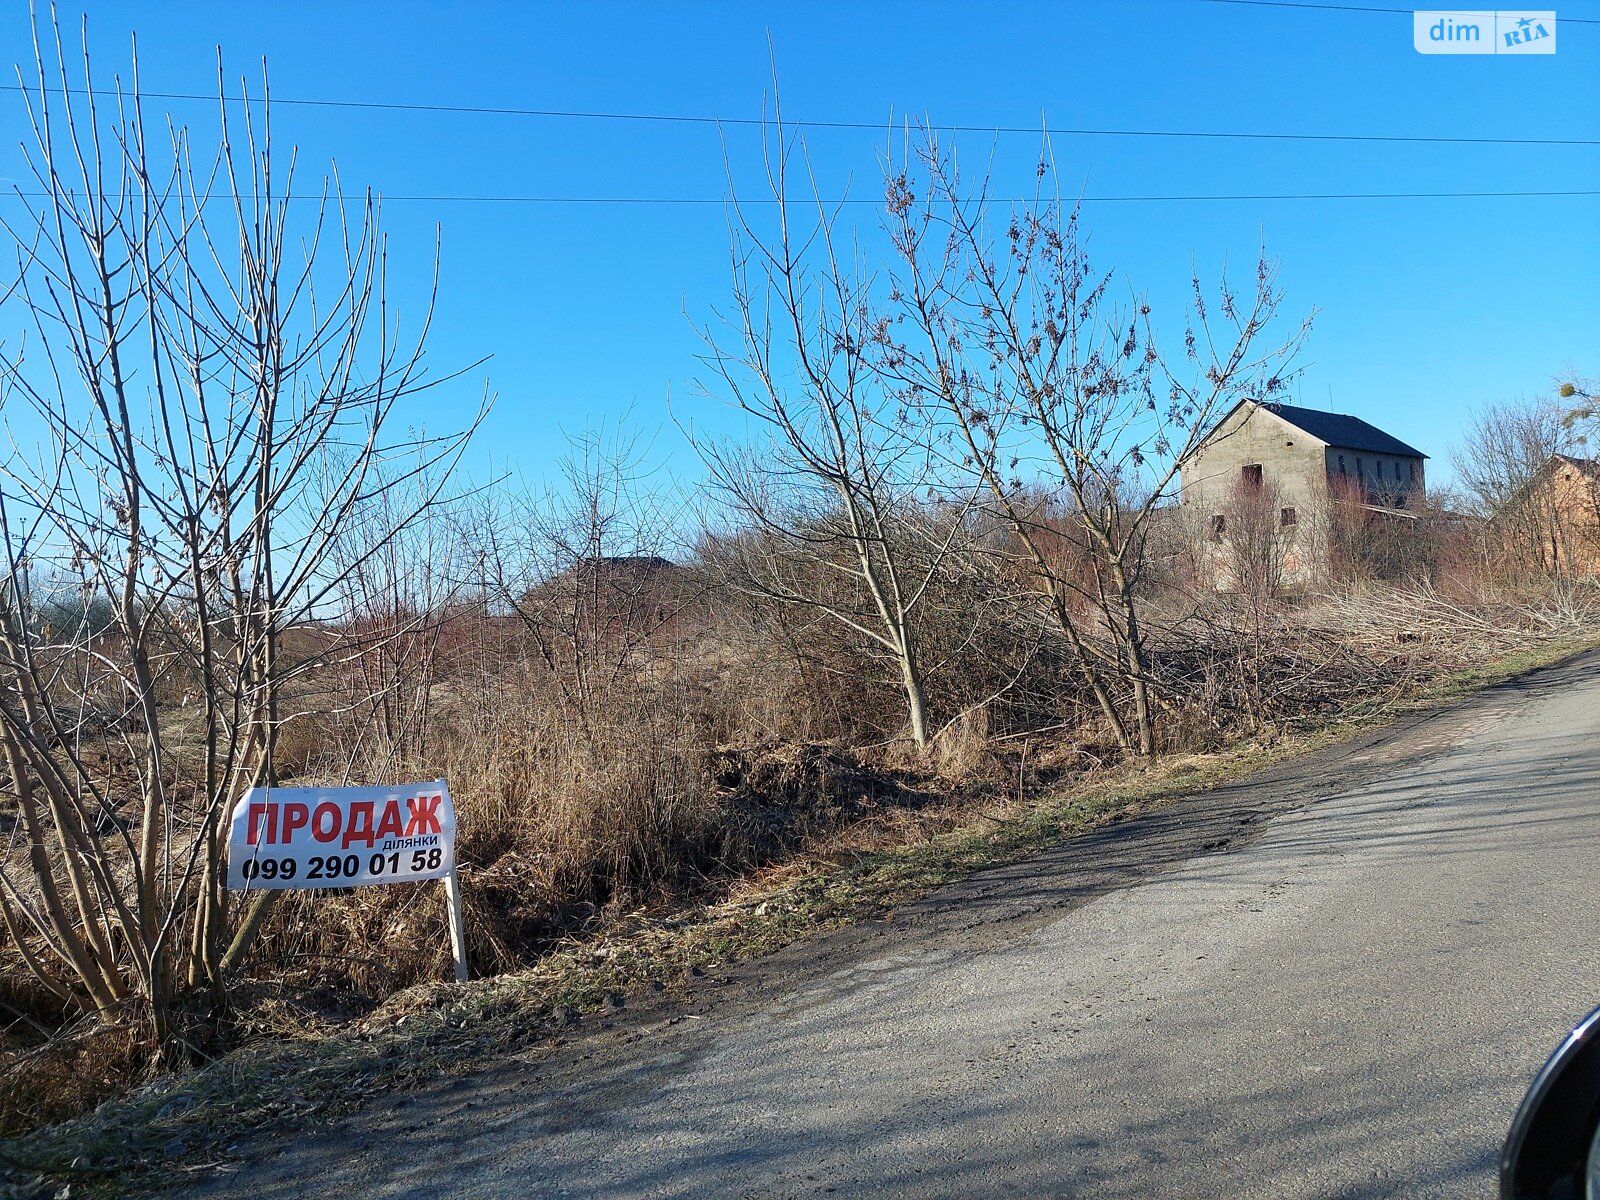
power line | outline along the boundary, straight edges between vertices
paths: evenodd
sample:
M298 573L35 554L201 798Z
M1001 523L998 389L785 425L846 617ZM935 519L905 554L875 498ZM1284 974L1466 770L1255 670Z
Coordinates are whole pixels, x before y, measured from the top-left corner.
M1600 197L1600 190L1575 190L1571 191L1483 191L1380 193L1225 194L1086 195L1081 198L1084 203L1165 202L1287 201L1551 197ZM519 196L423 195L383 196L379 199L409 202L548 204L553 205L718 206L732 203L724 198ZM821 201L825 207L846 204L883 205L883 199L840 198ZM759 198L754 200L739 200L740 204L777 204L776 198ZM816 203L811 197L788 200L792 206ZM994 198L1000 203L1023 203L1028 198Z
M1268 141L1335 143L1554 146L1600 147L1600 138L1587 139L1260 132L1254 131L1088 128L1048 126L929 124L929 130L943 133L1084 137ZM382 111L720 127L767 127L773 123L763 118L639 112L551 109L273 96L272 105ZM890 122L785 119L786 128L882 132L891 127ZM220 97L203 93L141 91L141 98L216 103ZM98 88L90 90L70 89L71 94L117 96L116 89ZM220 98L228 102L259 102L260 98L228 94ZM37 90L17 84L0 84L0 90L31 93ZM60 89L50 88L50 94L60 94ZM1243 3L1247 0L1214 0Z
M1359 193L1282 193L1099 195L1064 197L1064 201L1080 200L1085 203L1138 203L1260 201L1335 201L1595 197L1600 196L1600 190L1512 190L1500 191L1375 192ZM389 194L374 192L373 199L386 203L403 202L541 205L694 206L723 206L733 203L729 198L684 197L436 194ZM883 204L883 199L847 198L822 199L823 206ZM48 198L48 192L14 190L4 194L31 199ZM288 197L296 202L323 203L322 195L308 193ZM770 205L780 202L772 197L737 201L741 206ZM346 204L365 202L365 196L342 195L328 200ZM812 196L789 199L789 205L806 206L818 203ZM1031 198L990 197L994 203L1027 203ZM233 201L232 195L210 196L213 202Z
M1249 7L1263 7L1361 13L1379 13L1411 16L1415 10L1408 8L1394 8L1360 5L1317 3L1306 0L1202 0L1202 2L1231 4ZM1600 19L1566 17L1557 15L1558 26L1571 25L1600 25ZM1449 12L1454 10L1446 9L1441 11Z

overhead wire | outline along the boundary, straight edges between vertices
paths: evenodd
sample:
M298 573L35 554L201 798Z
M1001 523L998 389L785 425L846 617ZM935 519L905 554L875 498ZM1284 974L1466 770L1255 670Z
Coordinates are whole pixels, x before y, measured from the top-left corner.
M1403 144L1600 147L1600 138L1570 138L1282 132L1245 130L1070 127L1041 123L1037 125L940 123L928 122L925 127L934 132L1039 136ZM357 110L666 124L718 127L772 127L773 121L764 117L544 108L283 96L274 95L269 102L275 106L325 107ZM829 120L785 117L785 128L881 132L893 126L893 121ZM260 103L263 97L238 94L222 95L192 92L140 90L141 98L193 102ZM114 97L119 94L115 88L71 89L72 93ZM18 83L0 84L0 91L20 92L37 90ZM60 89L50 88L50 94L60 94Z
M1255 201L1353 201L1526 198L1579 198L1600 196L1600 189L1586 190L1429 191L1425 192L1161 194L1087 195L1063 198L1064 202L1101 203L1151 203ZM729 197L568 196L550 195L392 194L373 189L372 199L383 203L400 202L548 205L587 205L688 207L733 205L736 201ZM809 195L786 199L789 205L881 205L882 199L847 197L817 199ZM349 204L366 202L366 193L330 193L325 200ZM40 190L0 190L0 195L40 200L51 195ZM780 204L778 197L737 198L738 206ZM325 198L321 193L306 192L287 197L295 202L322 203ZM1026 203L1031 197L985 197L998 203ZM233 201L232 195L219 193L209 198L214 202Z
M1600 147L1600 138L1559 138L1262 131L1254 130L1118 128L927 123L930 131L967 134L1166 139L1187 139L1414 145ZM373 111L722 127L771 127L769 118L637 111L612 111L285 96L272 96L272 105ZM1600 190L1456 190L1400 192L1370 192L1086 195L1079 198L1086 203L1194 203L1240 201L1340 201L1589 197L1600 195ZM728 198L682 197L452 194L381 194L385 202L552 205L691 206L727 204ZM1310 0L1199 0L1240 6L1364 13L1406 14L1413 10L1364 5L1315 3ZM881 131L893 122L784 118L783 125L790 129ZM141 90L141 98L189 102L260 102L260 96ZM117 88L69 89L76 94L117 96ZM824 204L879 204L877 199L838 198ZM0 84L0 90L14 92L36 91L23 84ZM1562 24L1600 24L1600 20L1561 17ZM741 204L777 203L776 199L740 200ZM10 194L37 198L41 193L14 191Z

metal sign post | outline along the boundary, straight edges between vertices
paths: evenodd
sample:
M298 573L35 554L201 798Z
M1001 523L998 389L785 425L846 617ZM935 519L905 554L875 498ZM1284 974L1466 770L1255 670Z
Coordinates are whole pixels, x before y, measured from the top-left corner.
M436 879L442 879L447 900L451 945L457 981L468 979L463 914L456 860L456 818L448 789L443 779L394 787L304 788L255 788L245 794L234 808L230 827L227 888L238 891L344 888Z

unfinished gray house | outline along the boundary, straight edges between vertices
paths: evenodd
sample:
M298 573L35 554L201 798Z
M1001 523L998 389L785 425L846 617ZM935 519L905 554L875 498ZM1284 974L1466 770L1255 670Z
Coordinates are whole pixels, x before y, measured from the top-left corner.
M1327 552L1323 529L1336 500L1359 507L1376 520L1412 520L1425 495L1425 454L1358 417L1279 403L1244 400L1230 410L1180 466L1181 509L1191 536L1199 540L1220 591L1240 587L1243 572L1262 571L1269 589L1303 587L1313 576Z

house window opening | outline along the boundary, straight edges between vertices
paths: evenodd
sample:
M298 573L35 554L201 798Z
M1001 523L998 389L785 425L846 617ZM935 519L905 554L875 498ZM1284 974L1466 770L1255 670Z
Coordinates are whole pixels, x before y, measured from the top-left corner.
M1284 528L1289 528L1297 525L1297 515L1295 507L1283 507L1280 516L1281 526Z
M1211 520L1211 540L1215 542L1220 542L1224 536L1226 531L1226 516L1219 514L1213 516Z
M1253 490L1260 489L1263 483L1263 468L1261 464L1249 464L1241 467L1241 478L1244 485Z

